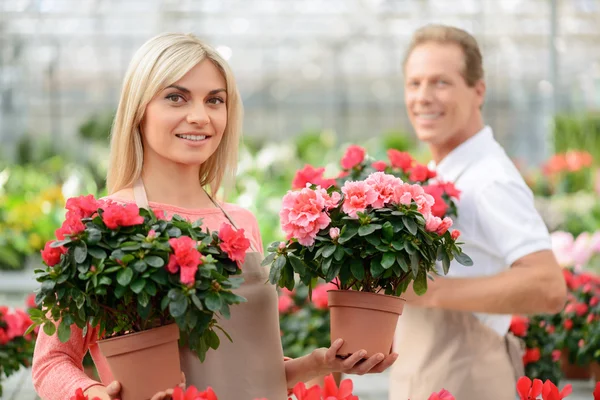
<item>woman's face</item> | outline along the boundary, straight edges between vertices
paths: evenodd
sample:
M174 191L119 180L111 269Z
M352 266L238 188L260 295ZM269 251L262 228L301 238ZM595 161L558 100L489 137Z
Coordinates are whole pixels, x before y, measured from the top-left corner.
M210 60L206 59L195 66L178 81L160 91L147 105L141 127L145 162L174 163L186 166L198 166L205 162L218 148L227 125L226 82L222 74Z

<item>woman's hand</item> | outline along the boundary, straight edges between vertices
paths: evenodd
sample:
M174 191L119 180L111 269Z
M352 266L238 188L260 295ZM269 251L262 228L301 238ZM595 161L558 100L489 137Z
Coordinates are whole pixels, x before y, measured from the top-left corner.
M112 383L105 387L101 385L92 386L83 393L91 399L95 397L99 398L101 400L118 400L120 397L121 386L119 382L113 381ZM173 388L170 388L164 391L156 393L150 400L166 400L170 399L173 392ZM182 371L182 382L178 386L185 390L186 384L186 380L185 375Z
M320 372L320 375L327 375L332 372L341 372L347 374L352 374L363 375L369 373L380 373L387 369L396 361L398 354L394 353L387 356L381 353L375 354L365 360L362 359L366 354L365 349L354 353L345 359L336 357L337 353L343 344L343 339L337 339L329 349L323 348L314 350L311 354Z

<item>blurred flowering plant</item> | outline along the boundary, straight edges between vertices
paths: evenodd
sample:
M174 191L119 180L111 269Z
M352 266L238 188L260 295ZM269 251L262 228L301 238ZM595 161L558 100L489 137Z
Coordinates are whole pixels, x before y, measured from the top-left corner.
M408 152L402 152L392 148L387 151L388 161L376 160L369 157L364 148L356 145L350 145L340 162L342 171L337 178L323 178L325 168L316 168L307 164L303 169L298 171L292 183L292 189L302 189L308 183L327 188L331 186L341 187L348 181L359 181L364 180L374 172L382 172L400 178L405 182L422 186L425 192L433 197L436 203L430 208L433 215L441 218L457 216L456 202L460 197L460 191L456 189L452 182L445 182L437 178L437 173L423 164L419 164Z
M281 289L279 296L279 310L283 349L285 355L294 358L300 357L318 348L330 346L330 317L328 303L327 291L338 288L332 283L318 284L312 291L312 299L309 299L309 287L300 282L292 291Z
M20 309L10 310L8 307L0 306L0 399L2 396L2 387L1 380L13 374L23 367L27 368L31 365L36 336L36 332L26 333L27 328L31 325L31 320L26 312Z
M167 221L162 213L139 208L132 204L125 205L109 201L99 201L90 195L68 199L66 219L56 233L57 240L48 242L42 252L45 269L36 270L38 281L42 283L35 299L42 309L32 308L30 314L36 327L42 325L46 335L58 334L59 340L66 342L70 336L70 326L74 324L86 332L89 327L98 327L104 338L119 336L132 332L137 332L176 322L180 329L182 340L203 359L209 348L217 349L220 342L214 328L220 329L216 319L217 313L229 318L229 306L246 300L230 291L241 284L240 271L249 243L242 229L237 231L225 223L218 232L203 230L201 220L192 223L176 215Z
M304 284L313 287L315 278L320 278L327 282L335 281L338 288L344 290L351 289L368 292L383 291L387 294L400 296L412 281L415 293L422 294L427 290L427 275L436 272L436 259L441 261L446 274L453 258L463 265L472 265L471 259L461 251L456 241L461 233L456 230L451 232L452 220L447 217L442 219L433 215L431 210L436 200L419 185L405 183L399 178L383 172L374 172L361 181L346 181L341 188L331 187L327 190L310 184L300 190L288 192L284 197L280 216L282 228L289 242L275 242L267 249L270 253L262 265L271 265L270 282L291 290L295 287L294 273L298 274Z
M525 370L525 375L532 379L550 380L558 382L562 377L560 362L561 352L558 348L559 341L556 332L555 324L557 317L552 315L536 315L531 317L519 316L513 316L510 327L510 331L516 336L521 338L525 341L526 349L523 359Z
M574 364L585 365L594 359L597 348L597 341L590 337L590 328L597 324L600 317L600 277L594 274L584 272L578 273L564 268L563 272L568 288L568 297L566 306L560 315L561 325L559 332L559 340L561 348L567 352L570 362Z
M600 270L600 237L600 230L592 234L586 232L580 233L575 240L571 233L562 231L556 231L551 234L552 244L553 251L559 264L564 267L573 267L576 271L589 270Z

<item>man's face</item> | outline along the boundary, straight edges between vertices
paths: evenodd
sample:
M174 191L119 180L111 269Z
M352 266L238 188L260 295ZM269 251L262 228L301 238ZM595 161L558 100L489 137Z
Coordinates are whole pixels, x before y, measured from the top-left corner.
M468 86L463 76L465 68L465 59L463 51L458 45L427 42L413 49L405 65L405 99L408 115L418 138L423 141L435 146L442 146L457 139L461 136L470 134L473 129L478 130L481 119L480 108L483 103L485 91L485 85L483 81L479 81L472 87Z

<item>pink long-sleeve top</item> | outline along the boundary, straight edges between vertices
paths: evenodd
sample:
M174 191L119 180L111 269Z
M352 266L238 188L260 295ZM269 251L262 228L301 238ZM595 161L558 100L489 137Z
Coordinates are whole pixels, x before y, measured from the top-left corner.
M97 329L89 329L85 337L77 326L73 325L71 329L71 336L69 341L65 343L60 342L57 335L47 336L41 329L36 343L32 366L33 384L39 396L44 400L64 400L70 398L79 387L85 390L100 383L90 378L84 373L82 364L85 354L89 351L93 359L103 384L109 384L113 379L107 361L102 355L96 341L98 334ZM228 221L222 211L218 208L196 209L186 209L159 203L149 202L150 207L155 210L162 210L168 215L176 214L193 221L203 217L203 225L212 230L218 230L222 223ZM226 203L222 205L238 227L244 229L246 236L252 243L255 249L262 252L262 242L257 221L251 212L236 205ZM112 200L124 203L134 203L134 201L112 198Z

